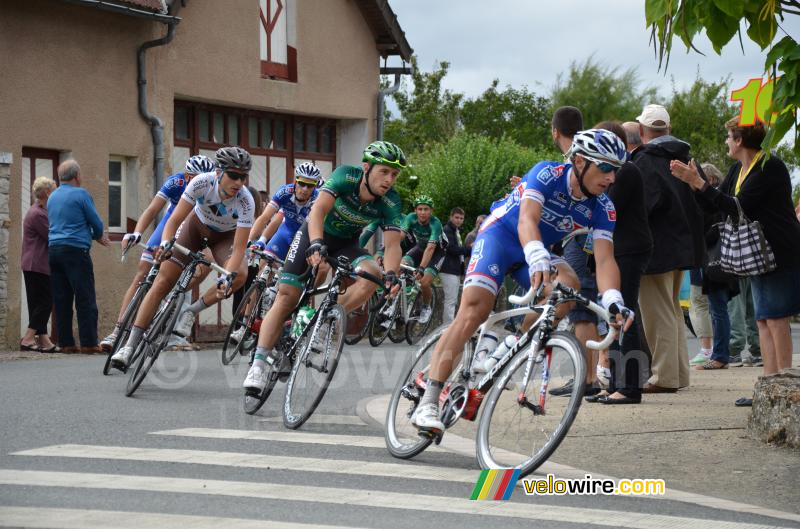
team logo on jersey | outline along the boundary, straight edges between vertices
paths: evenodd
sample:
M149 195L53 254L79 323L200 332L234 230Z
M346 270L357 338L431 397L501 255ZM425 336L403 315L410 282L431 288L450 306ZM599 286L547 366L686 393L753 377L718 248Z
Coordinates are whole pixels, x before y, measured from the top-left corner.
M476 267L478 262L482 257L482 251L484 244L484 240L482 239L477 241L473 247L472 253L467 269L467 273L473 272Z
M543 184L547 185L562 175L564 169L564 165L559 165L555 166L548 166L541 170L537 175L537 179Z
M572 232L574 228L574 224L573 220L571 216L566 216L559 220L556 226L559 231L566 232Z
M579 204L575 206L575 210L580 213L588 219L591 220L592 216L592 211L590 208L583 204Z
M552 211L546 208L542 208L541 217L541 221L551 225L555 226L557 221L557 215Z
M606 210L607 216L610 221L616 221L616 211L613 207L609 209L607 208Z
M561 192L555 192L553 196L556 201L561 203L563 204L568 204L568 200L567 195Z
M496 264L492 264L490 265L489 266L489 271L490 271L492 275L497 276L499 275L499 266Z

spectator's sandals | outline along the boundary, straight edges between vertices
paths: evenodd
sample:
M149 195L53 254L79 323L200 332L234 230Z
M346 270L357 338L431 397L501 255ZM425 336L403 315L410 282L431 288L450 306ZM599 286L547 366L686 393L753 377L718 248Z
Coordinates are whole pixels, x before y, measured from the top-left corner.
M714 360L710 360L700 365L695 365L694 368L696 370L711 370L724 369L728 369L728 364L724 364L720 362Z

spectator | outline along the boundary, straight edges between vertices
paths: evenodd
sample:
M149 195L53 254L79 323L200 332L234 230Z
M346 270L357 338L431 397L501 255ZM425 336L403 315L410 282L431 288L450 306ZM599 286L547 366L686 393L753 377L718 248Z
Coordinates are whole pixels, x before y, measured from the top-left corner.
M771 375L791 366L792 344L789 318L800 312L800 251L800 224L793 210L791 196L792 190L789 172L782 160L772 153L765 161L760 147L765 135L763 123L742 127L735 118L726 123L728 155L735 160L721 188L716 190L699 176L696 163L688 164L680 160L673 160L670 167L674 176L688 184L726 215L738 219L738 211L733 196L737 198L746 217L761 224L766 239L774 253L777 267L773 272L751 277L751 283L763 362L764 375ZM742 398L736 405L752 405L752 399Z
M634 152L642 146L642 139L639 130L639 123L634 121L630 122L625 122L622 126L626 134L626 149L633 157Z
M60 164L57 171L61 184L50 196L47 203L49 218L49 261L59 342L62 352L100 353L97 334L98 314L92 261L90 255L92 239L107 247L110 243L89 193L81 188L81 174L79 164L74 160L68 160ZM80 344L80 348L76 347L72 330L73 302L77 311Z
M461 281L461 277L464 273L464 267L465 257L469 255L469 249L463 245L460 228L463 224L465 216L463 209L456 207L451 210L449 220L443 228L448 243L445 251L446 255L440 271L440 276L444 293L443 323L450 323L454 318L456 305Z
M710 370L727 368L730 361L730 351L729 347L730 333L730 320L728 312L728 301L738 293L738 281L734 279L727 281L716 281L710 278L705 267L700 269L701 291L707 298L712 325L713 345L710 357L702 362L695 362L694 370ZM700 205L704 208L703 226L706 237L707 248L718 242L719 231L713 228L714 224L724 221L723 215L716 208L708 205L706 200L702 200ZM721 181L721 172L712 164L702 164L702 169L710 186L717 188Z
M22 260L22 269L25 283L29 320L29 326L20 343L20 350L37 351L48 353L55 352L56 347L50 340L47 330L47 323L50 318L52 303L50 279L50 269L48 265L48 226L47 201L49 196L56 187L56 183L51 178L39 177L34 180L32 192L35 201L26 214L23 225Z
M583 130L583 122L582 115L579 109L571 106L564 106L555 110L552 119L552 128L551 133L555 144L561 153L565 153L569 150L573 138L578 131Z
M633 160L642 173L645 203L654 245L652 256L641 282L640 297L641 316L647 343L652 352L651 375L648 385L644 389L644 393L671 393L689 385L688 351L682 310L679 303L679 294L684 270L701 267L706 253L701 211L689 186L670 175L670 160L677 159L688 163L690 145L670 135L670 116L662 105L646 105L637 120L644 145L633 154Z
M477 237L477 233L481 225L487 216L484 214L477 217L475 223L473 230L469 232L466 236L464 240L464 245L468 250L468 252L471 252L471 249ZM469 256L469 253L465 254Z

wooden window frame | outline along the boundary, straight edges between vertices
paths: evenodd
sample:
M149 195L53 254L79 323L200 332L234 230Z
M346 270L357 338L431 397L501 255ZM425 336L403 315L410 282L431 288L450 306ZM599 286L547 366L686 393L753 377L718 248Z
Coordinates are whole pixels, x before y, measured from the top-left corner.
M119 241L123 235L129 230L128 222L126 198L127 170L128 160L124 156L116 155L110 155L107 162L119 162L121 169L119 182L111 182L109 177L107 183L109 190L107 194L109 205L110 207L110 187L120 187L120 225L111 227L111 213L109 209L108 213L108 225L107 227L109 234L116 234L120 235Z
M264 13L259 2L259 22L266 33L267 61L260 60L260 72L262 77L277 80L282 80L296 83L298 79L297 76L297 49L287 44L287 64L271 62L272 53L271 36L280 15L288 16L287 8L282 3L289 0L276 0L278 7L275 17L272 16L271 9L271 1L267 0L266 4L268 13Z

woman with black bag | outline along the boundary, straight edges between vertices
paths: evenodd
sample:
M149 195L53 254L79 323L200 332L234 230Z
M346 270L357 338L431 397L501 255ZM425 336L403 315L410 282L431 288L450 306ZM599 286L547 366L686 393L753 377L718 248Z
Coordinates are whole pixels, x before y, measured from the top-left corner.
M728 154L737 161L729 171L725 181L719 190L712 188L700 175L695 161L688 165L676 160L671 161L671 169L674 176L687 183L698 193L735 222L739 220L740 208L749 223L759 223L765 240L755 242L765 256L773 252L775 267L772 271L751 276L755 311L764 366L764 375L771 375L791 366L792 344L789 318L800 311L800 223L794 213L791 194L792 187L789 173L784 163L772 153L767 159L760 147L765 135L764 125L759 122L752 126L740 126L735 118L726 123ZM749 399L740 400L737 405L748 405L753 402Z

